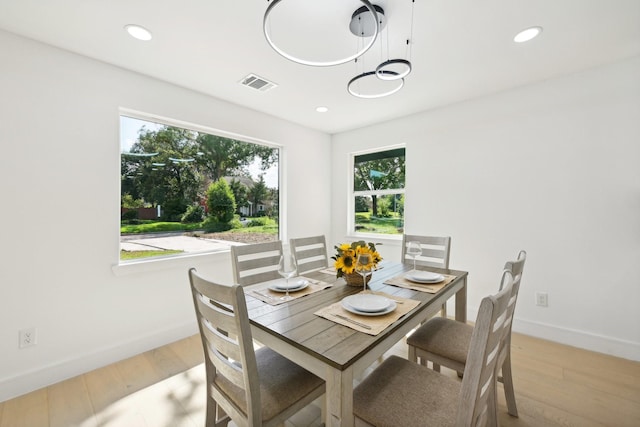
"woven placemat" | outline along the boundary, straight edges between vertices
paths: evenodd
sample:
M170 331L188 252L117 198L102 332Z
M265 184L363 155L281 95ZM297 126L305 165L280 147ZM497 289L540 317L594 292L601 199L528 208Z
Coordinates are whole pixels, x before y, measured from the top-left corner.
M337 272L335 268L333 267L329 267L319 270L320 273L326 274L330 274L335 276Z
M376 292L368 291L365 293L380 295L390 299L396 302L396 309L388 314L377 316L365 316L352 313L343 308L341 302L334 303L315 312L314 314L358 331L371 335L377 335L400 318L418 306L420 302L415 300L394 296L381 292Z
M277 292L268 288L274 284L283 283L284 279L278 279L262 283L257 287L245 288L245 294L249 295L271 305L279 305L288 301L280 298L286 294L286 292ZM290 280L300 281L305 280L309 282L307 287L301 290L295 291L290 291L289 294L292 298L290 301L294 299L300 298L333 286L333 284L308 278L303 276L300 276Z
M456 276L443 274L444 280L438 283L424 283L424 284L411 281L405 278L406 272L401 274L393 277L394 278L389 279L384 282L386 284L414 290L422 292L430 293L434 294L436 293L456 278Z

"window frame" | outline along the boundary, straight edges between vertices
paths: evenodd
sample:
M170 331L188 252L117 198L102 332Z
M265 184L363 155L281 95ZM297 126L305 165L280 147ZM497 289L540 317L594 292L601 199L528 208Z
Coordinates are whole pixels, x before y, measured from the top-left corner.
M282 210L287 208L284 205L286 186L283 182L284 172L283 161L286 149L283 145L265 140L201 125L125 108L119 108L117 117L119 133L118 140L118 179L119 201L122 196L122 190L120 176L120 165L122 153L122 130L121 121L123 116L134 119L146 121L163 125L181 128L201 133L205 133L267 147L278 150L278 207L279 211L278 222L278 232L277 239L281 239L287 233L284 229L286 214ZM150 267L154 270L165 268L166 264L176 263L180 264L185 260L215 254L223 254L230 251L230 247L225 249L197 252L186 252L178 254L145 258L134 260L122 260L120 256L121 246L120 220L119 218L117 235L118 243L117 263L112 266L112 270L117 276L146 270Z
M349 153L349 158L348 167L349 167L347 183L348 187L347 196L347 235L355 238L384 240L385 239L402 241L402 233L396 234L358 232L355 227L355 199L359 196L370 196L374 195L379 196L401 194L406 195L406 144L402 143L353 152ZM401 148L405 149L405 185L403 188L378 190L359 190L357 192L354 188L355 184L354 176L355 170L355 158L362 155L394 150Z

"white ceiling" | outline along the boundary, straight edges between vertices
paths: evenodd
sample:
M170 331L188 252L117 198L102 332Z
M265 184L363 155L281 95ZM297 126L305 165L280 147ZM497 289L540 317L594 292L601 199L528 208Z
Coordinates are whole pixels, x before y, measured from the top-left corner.
M382 49L377 43L361 62L321 68L300 65L286 60L269 47L262 32L262 18L269 3L265 0L0 0L0 28L74 52L163 80L329 133L335 133L492 93L640 54L640 0L415 0L380 0L371 2L385 8L388 27L389 51L392 57L406 58L405 39L410 36L412 5L414 9L412 55L413 70L401 91L389 97L372 100L354 98L346 90L346 83L358 73L372 69L386 57L386 37ZM294 51L301 46L312 54L322 47L346 55L354 54L358 39L347 31L351 13L363 4L358 0L283 0L275 7L271 28L286 50ZM237 83L250 72L279 84L276 88L263 93ZM534 25L542 26L544 30L541 36L528 43L516 44L512 40L517 31ZM129 23L140 24L153 32L154 38L147 42L132 39L122 28ZM329 112L321 114L314 110L319 105L330 107Z

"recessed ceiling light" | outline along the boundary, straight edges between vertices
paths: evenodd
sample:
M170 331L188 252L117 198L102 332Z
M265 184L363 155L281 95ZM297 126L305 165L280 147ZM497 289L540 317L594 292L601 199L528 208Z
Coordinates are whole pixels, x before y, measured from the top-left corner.
M328 112L329 108L325 106L320 106L316 108L316 110L317 112L322 113Z
M147 41L152 39L152 35L150 31L138 25L130 24L124 27L127 32L133 37L139 40Z
M528 41L534 38L539 35L542 31L542 27L536 26L534 26L521 31L514 37L514 41L518 43L520 43Z

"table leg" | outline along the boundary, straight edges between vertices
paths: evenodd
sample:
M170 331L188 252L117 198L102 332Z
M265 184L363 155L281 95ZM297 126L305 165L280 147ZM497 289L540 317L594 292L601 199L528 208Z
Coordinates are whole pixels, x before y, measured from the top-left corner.
M326 425L332 427L353 427L354 423L353 406L353 371L352 366L343 371L327 367L326 380Z
M455 302L455 320L465 323L467 322L467 279L466 275L463 279L463 285L461 289L456 293Z

